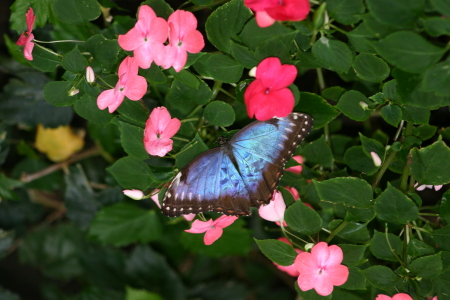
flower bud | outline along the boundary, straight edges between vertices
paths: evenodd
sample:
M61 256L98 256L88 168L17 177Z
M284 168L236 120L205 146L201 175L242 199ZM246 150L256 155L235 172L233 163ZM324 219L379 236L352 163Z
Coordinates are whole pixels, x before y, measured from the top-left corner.
M379 167L380 166L382 162L378 154L373 151L370 152L371 155L375 166Z
M316 244L312 243L307 243L305 246L305 251L309 252L314 246Z
M142 191L138 190L123 190L123 193L127 196L135 200L139 200L143 199L144 195L144 193Z
M256 73L257 67L252 67L254 68L250 69L249 74L249 76L254 77L256 77Z
M92 83L95 82L95 75L93 70L92 67L88 66L86 68L86 80L88 83Z
M79 90L74 88L69 91L69 96L73 96L79 93Z
M359 104L363 110L367 110L368 108L368 104L362 101L360 101Z

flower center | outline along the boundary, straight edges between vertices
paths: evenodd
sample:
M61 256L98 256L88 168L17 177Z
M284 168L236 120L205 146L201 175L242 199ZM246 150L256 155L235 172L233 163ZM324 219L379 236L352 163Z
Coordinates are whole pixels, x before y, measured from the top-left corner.
M270 88L266 88L265 92L263 93L266 95L270 93Z

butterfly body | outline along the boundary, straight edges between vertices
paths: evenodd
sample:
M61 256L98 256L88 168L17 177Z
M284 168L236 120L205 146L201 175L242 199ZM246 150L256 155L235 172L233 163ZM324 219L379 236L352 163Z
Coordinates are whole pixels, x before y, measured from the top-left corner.
M163 199L162 212L166 215L171 217L186 214L212 211L232 215L249 215L251 206L258 207L269 202L283 172L284 165L293 154L300 141L309 133L313 123L312 118L308 115L300 113L292 113L285 118L274 118L267 121L256 121L248 125L237 133L228 141L222 142L221 146L207 151L196 158L182 169L175 177L170 184Z

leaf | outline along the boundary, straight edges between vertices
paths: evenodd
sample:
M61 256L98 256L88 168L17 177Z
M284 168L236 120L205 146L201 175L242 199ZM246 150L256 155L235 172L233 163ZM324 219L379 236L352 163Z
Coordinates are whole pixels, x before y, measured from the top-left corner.
M418 208L415 203L400 191L394 187L388 182L388 186L380 195L376 200L374 208L377 215L380 219L390 223L401 224L405 224L412 221L416 220L418 218L419 214Z
M450 61L448 58L446 61L438 63L427 70L424 77L422 87L422 91L432 92L437 95L446 96L450 96Z
M354 146L347 149L344 156L344 163L348 166L353 170L365 173L365 174L370 175L374 174L380 167L375 166L372 158L368 157L362 146Z
M362 223L348 222L343 229L338 232L337 236L350 241L354 243L367 243L370 239L370 234L367 228L367 223ZM343 223L342 220L334 220L329 223L328 229L331 231L335 230Z
M413 23L423 12L425 1L423 0L396 0L395 2L388 0L366 0L368 8L373 16L378 20L383 23L399 26L404 25L409 25Z
M335 107L340 110L343 114L352 119L358 121L363 121L369 118L372 110L370 109L365 109L360 105L370 104L369 100L363 94L355 90L351 90L344 93L340 98L338 103Z
M47 83L44 88L44 96L46 101L51 104L55 106L66 106L73 105L78 99L77 95L70 96L70 92L74 87L74 82L68 81L53 81Z
M236 40L237 34L240 33L244 25L251 16L250 10L245 7L243 2L238 0L233 0L222 5L213 12L207 19L205 27L208 39L215 47L222 51L229 53L232 40Z
M409 268L411 272L423 278L428 279L432 279L437 277L442 273L443 267L441 257L441 252L433 255L425 256L417 258L410 263Z
M138 189L144 191L149 187L152 182L148 165L141 160L128 156L126 156L118 160L110 167L108 169L120 185L125 189Z
M60 126L56 128L45 128L41 125L38 125L35 141L37 149L41 152L46 154L49 159L55 162L61 162L67 159L75 153L81 150L84 145L84 133L74 133L70 126Z
M119 247L129 245L133 243L147 243L151 241L159 240L162 235L162 227L158 217L154 211L145 210L131 204L121 202L108 207L102 208L92 222L89 231L89 235L96 238L104 244L109 244Z
M119 127L120 131L121 143L125 151L128 155L137 159L142 159L140 160L148 159L149 155L146 151L144 145L143 139L144 135L144 131L142 128L129 124L125 122L119 122Z
M260 240L254 239L263 254L272 261L277 264L283 266L289 266L293 264L296 257L297 253L292 246L284 242L278 240L272 239Z
M333 154L329 146L326 142L323 134L320 138L306 145L303 149L302 154L310 163L314 164L318 164L322 166L327 168L331 168L332 164L333 164L334 160Z
M294 111L304 112L312 116L314 120L314 129L319 129L326 125L338 116L339 114L327 101L318 95L311 93L304 92L300 92L300 99L299 103L295 106Z
M229 126L233 124L235 120L235 114L233 108L228 104L222 101L213 101L207 105L204 111L204 116L207 121L212 125L217 126L221 126L225 127Z
M176 159L176 165L178 169L181 169L195 158L204 152L208 150L208 148L206 144L202 141L198 134L196 134L195 138L183 147L180 152Z
M443 250L448 251L450 251L450 226L447 226L440 228L432 233L437 245Z
M322 227L322 220L317 212L313 209L307 206L299 200L288 207L285 212L285 220L289 226L291 228L301 233L309 235L319 232Z
M110 72L114 72L113 68L116 67L116 64L119 58L120 48L118 44L117 40L106 39L103 35L97 34L88 38L86 42L86 46L90 53L91 53L95 60L99 62L102 67L102 70Z
M239 37L245 45L249 47L250 50L254 50L266 41L272 38L277 37L281 38L285 36L293 31L277 22L272 25L268 27L262 28L256 24L256 20L253 18L247 22L239 35ZM288 45L282 45L283 48Z
M364 258L364 254L367 248L367 245L363 245L343 244L338 244L338 245L342 250L344 254L344 257L342 263L343 264L349 267L354 267L358 266L362 262Z
M448 171L450 167L450 149L443 141L437 141L431 145L420 149L415 148L411 150L411 161L410 165L411 172L414 177L420 184L435 185L440 185L450 183L450 174Z
M347 44L337 40L329 39L323 36L312 46L312 52L314 55L326 68L339 73L347 73L353 62L353 57L352 53Z
M182 106L187 104L182 103L177 99L183 99L183 102L193 103L199 105L203 105L207 103L211 100L212 96L212 91L205 82L201 80L198 87L194 88L176 79L172 82L172 86L167 96L167 100L172 101L177 103L177 106Z
M114 117L114 115L109 113L108 110L100 110L97 105L96 100L92 95L85 94L74 104L73 108L78 115L89 121L97 124L104 125L110 122Z
M377 265L361 271L368 281L374 286L379 289L387 291L391 291L394 290L394 286L400 283L401 279L389 268L385 266Z
M242 75L243 71L243 66L239 63L233 59L225 55L219 54L212 54L208 59L206 63L206 70L215 80L220 81L226 83L234 83L238 82Z
M126 289L126 293L125 300L163 300L163 298L159 295L155 293L150 292L146 290L138 289L127 287Z
M341 177L337 178L334 178L320 182L313 180L314 185L316 188L321 201L329 202L334 204L341 203L346 206L360 208L370 208L372 205L372 188L367 182L361 179L352 177Z
M425 255L434 254L434 252L435 252L433 248L422 241L412 238L414 239L411 239L407 246L407 254L412 257L417 257Z
M29 62L32 66L40 71L45 72L53 72L60 63L60 58L54 54L50 53L49 52L44 50L39 47L34 47L33 50L32 54L33 56L33 60Z
M382 107L381 110L381 114L384 120L391 125L395 127L397 127L400 122L402 118L402 112L401 108L397 105L393 104L389 104L387 105Z
M363 53L358 55L353 63L353 67L355 71L357 76L364 80L372 82L382 82L388 77L390 73L390 69L388 65L381 59L373 55Z
M402 250L402 242L399 237L395 235L390 233L386 234L375 230L372 238L370 244L370 249L373 255L378 258L383 260L396 261ZM393 254L396 253L397 257ZM392 247L393 253L391 250Z
M95 19L99 17L101 13L100 6L97 1L93 0L85 0L81 1L75 0L54 0L53 5L53 11L57 19L64 23L71 24L83 24Z
M360 21L362 15L365 11L365 6L362 0L328 0L326 8L331 18L335 19L339 23L346 25L354 24Z
M407 72L416 73L420 73L424 71L439 60L445 52L445 49L436 46L427 41L420 35L412 31L398 31L391 34L377 42L373 43L373 45L379 55L393 65Z
M78 45L75 45L75 47L64 55L61 62L63 68L71 72L76 73L83 73L88 65L88 61L86 59L81 53L78 48Z

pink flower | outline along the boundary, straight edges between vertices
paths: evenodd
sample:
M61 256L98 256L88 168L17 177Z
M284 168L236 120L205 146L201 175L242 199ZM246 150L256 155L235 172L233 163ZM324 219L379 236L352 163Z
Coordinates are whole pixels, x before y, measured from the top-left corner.
M279 265L274 262L274 265L280 270L288 274L293 277L295 277L299 276L299 273L295 267L295 264L293 264L289 266L283 266ZM284 237L281 237L277 239L279 240L290 245L292 245L288 239ZM300 254L300 253L305 252L301 250L294 248L295 251Z
M333 290L333 286L339 286L345 283L348 279L349 271L347 267L341 264L343 259L343 253L341 248L335 245L329 246L324 242L320 242L312 248L311 253L305 252L299 254L295 260L294 264L297 270L300 274L298 278L298 283L299 287L303 292L314 288L319 295L324 296L330 295Z
M143 192L135 189L136 190L123 190L124 195L125 195L134 200L141 200L145 196Z
M310 11L310 5L309 0L244 0L245 5L254 11L255 11L255 15L257 24L261 27L267 27L271 25L276 21L300 21L306 18Z
M403 293L399 293L391 297L381 294L378 295L375 300L414 300L407 294Z
M287 226L286 222L284 220L284 213L286 209L286 205L282 196L281 192L275 190L271 201L266 205L261 205L258 210L260 217L266 220L270 221L275 222L280 226L280 222L283 222L283 226Z
M286 187L288 186L284 187L293 195L294 199L295 200L301 199L300 198L298 191L293 187Z
M436 296L433 297L427 296L427 300L438 300L438 297Z
M191 12L181 10L177 10L168 18L169 32L169 45L165 47L166 52L163 57L158 57L157 62L165 69L172 67L178 72L185 66L187 59L187 52L192 53L197 53L201 51L205 44L202 34L197 29L197 20Z
M381 159L378 154L373 151L370 152L370 153L375 166L380 167L382 163Z
M171 119L171 117L169 113L165 107L156 107L151 113L146 123L144 134L144 140L143 140L146 151L151 155L163 157L170 151L172 150L172 146L173 142L171 139L176 133L179 129L182 123L176 118Z
M293 83L297 75L297 70L295 66L291 65L282 65L279 59L275 57L270 57L263 60L258 66L256 72L256 79L247 88L244 94L244 98L247 108L247 112L250 118L254 117L258 120L265 121L275 117L285 117L293 111L294 103L294 96L291 90L287 87Z
M16 45L22 46L26 46L24 48L24 57L28 60L33 60L32 53L32 51L34 47L34 43L32 42L34 38L32 31L36 17L32 8L30 7L27 12L26 15L27 31L22 33L16 43Z
M114 89L105 90L97 97L97 106L102 110L108 107L110 113L114 112L120 105L123 101L125 96L134 101L140 100L145 94L147 90L147 83L144 77L138 75L138 66L135 58L127 56L122 62L119 67L118 73L119 79Z
M138 66L144 69L149 68L154 58L164 52L164 47L163 43L166 41L168 34L168 24L163 18L157 17L152 8L147 5L142 5L139 9L138 20L133 28L124 35L118 35L118 44L126 51L134 51L134 57L136 58Z
M434 187L435 191L439 191L443 186L444 185L420 185L419 187L417 181L415 185L413 186L416 187L417 192L418 191L422 191L427 188L432 189L433 189Z
M223 215L214 221L211 219L205 222L204 221L196 220L192 223L191 229L184 231L191 233L202 233L206 232L204 237L204 241L205 245L210 245L216 241L221 236L223 232L223 228L224 228L232 224L239 217Z
M284 170L298 174L301 174L302 170L303 158L301 155L298 155L291 157L301 165L290 167Z

